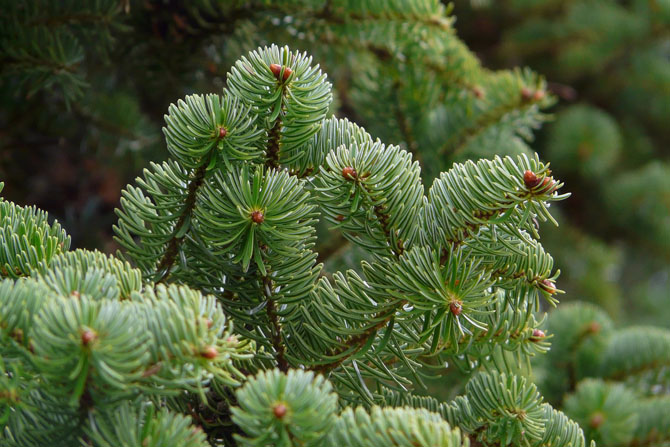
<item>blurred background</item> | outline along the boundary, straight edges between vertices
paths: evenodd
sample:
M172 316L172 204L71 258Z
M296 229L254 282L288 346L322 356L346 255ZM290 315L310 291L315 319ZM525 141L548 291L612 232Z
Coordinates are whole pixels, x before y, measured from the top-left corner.
M558 285L567 292L561 299L597 302L620 325L646 323L670 327L670 2L661 0L461 0L440 6L449 12L450 20L436 19L418 5L414 10L395 0L379 11L367 1L246 1L96 0L30 1L0 0L0 180L5 182L4 198L22 205L37 205L62 223L72 237L73 247L96 248L109 253L119 249L112 237L121 190L152 161L159 162L168 157L161 129L169 105L189 94L219 92L225 85L226 73L237 58L260 45L278 43L309 52L329 76L336 94L332 112L357 122L386 143L402 144L422 163L426 189L434 177L455 162L497 155L539 152L573 196L556 211L561 227L542 224L543 243L562 272ZM357 253L341 249L342 240L322 229L321 258L330 270L354 263Z

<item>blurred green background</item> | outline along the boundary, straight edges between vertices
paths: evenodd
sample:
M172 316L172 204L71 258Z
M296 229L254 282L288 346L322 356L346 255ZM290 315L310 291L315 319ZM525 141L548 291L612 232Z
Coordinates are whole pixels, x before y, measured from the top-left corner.
M197 0L192 2L149 0L43 1L23 2L0 0L0 179L5 182L4 198L22 205L38 205L60 221L72 237L74 246L115 252L112 230L121 190L152 161L162 161L167 155L161 130L168 105L189 94L221 91L231 62L255 47L275 42L308 51L329 75L337 93L333 111L362 125L385 142L401 144L414 152L423 164L427 188L438 171L448 169L453 161L534 150L549 162L572 196L557 210L561 227L543 226L543 243L562 271L558 286L567 292L561 299L590 301L601 305L618 324L650 323L670 327L670 2L665 0L459 0L453 6L454 24L424 23L426 30L405 27L400 10L339 24L327 15L339 2ZM453 86L442 78L414 85L415 71L426 70L421 48L440 46L462 65L437 68L436 73L457 73ZM354 262L357 253L337 250L342 240L335 238L321 245L331 269ZM419 114L426 100L445 101L445 108L426 103L431 113ZM430 32L450 26L460 39ZM515 106L501 111L502 100L515 95ZM527 114L515 114L528 101L538 102ZM501 71L524 66L546 78L546 83L529 71ZM525 98L539 90L545 97ZM388 104L400 104L392 114Z

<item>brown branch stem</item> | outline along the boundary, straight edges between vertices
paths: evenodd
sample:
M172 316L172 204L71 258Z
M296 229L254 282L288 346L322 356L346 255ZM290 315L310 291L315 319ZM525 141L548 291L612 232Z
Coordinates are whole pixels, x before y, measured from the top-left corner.
M391 308L387 316L382 320L376 324L370 327L363 332L349 339L344 346L340 348L333 353L334 356L340 355L353 346L357 346L349 355L340 357L340 358L329 363L318 365L309 369L321 373L326 373L339 366L352 355L358 352L368 342L370 337L374 336L378 330L385 326L392 318L399 307L403 305L406 301L402 301ZM380 312L371 318L374 319L384 314Z
M281 328L275 302L273 298L272 291L273 285L272 280L266 276L263 279L263 284L264 294L267 301L266 310L271 326L271 339L272 345L277 355L277 361L279 369L283 372L287 372L289 368L289 365L285 355L285 347L282 339Z
M163 273L156 283L160 283L166 281L170 273L170 269L174 263L178 254L180 246L185 236L177 237L179 231L193 211L195 205L197 192L202 185L206 172L207 165L209 164L209 157L206 157L202 164L194 173L188 185L188 194L184 204L184 208L178 221L174 228L173 235L167 244L167 248L162 258L159 262L156 271L159 272L163 271Z

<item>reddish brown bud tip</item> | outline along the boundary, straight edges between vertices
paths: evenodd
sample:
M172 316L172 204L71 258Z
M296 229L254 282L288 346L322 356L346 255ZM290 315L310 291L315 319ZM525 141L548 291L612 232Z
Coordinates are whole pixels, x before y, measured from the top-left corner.
M601 331L601 326L598 322L592 321L587 327L587 332L590 333L595 334Z
M219 129L219 133L218 134L219 138L223 138L227 135L227 131L224 127L220 127Z
M213 320L209 319L206 320L206 325L209 330L213 325L214 324Z
M540 182L541 181L534 172L530 170L526 170L523 177L524 183L526 187L526 188L531 189L537 186Z
M521 96L524 101L529 101L533 96L533 92L527 87L522 87L521 92Z
M541 101L545 96L545 92L541 90L538 90L534 92L533 96L533 100L536 101Z
M351 167L347 166L348 167L343 168L342 173L343 177L348 180L353 180L357 178L357 173L355 169Z
M556 182L550 177L545 177L545 178L542 183L542 186L538 192L542 194L549 193L551 193L556 190Z
M450 310L453 315L457 316L461 314L462 312L462 306L460 302L456 301L452 301L450 304Z
M285 67L284 69L283 80L286 81L290 76L293 72L292 71L289 67Z
M251 218L254 223L259 224L263 223L264 221L264 215L262 211L256 210L251 213Z
M478 99L482 99L485 95L484 92L482 88L478 86L476 86L472 88L473 95L474 94Z
M269 68L278 80L280 76L282 71L282 67L278 64L270 64ZM289 78L292 73L292 70L288 67L284 67L283 73L282 80L285 81Z
M211 360L217 357L218 353L217 349L213 346L209 346L203 350L201 354L203 357Z
M276 418L281 419L286 415L287 411L287 406L282 403L276 403L273 408L273 412Z
M344 216L340 214L338 214L335 218L336 220L341 222L345 220L345 216Z
M81 339L83 346L87 346L93 341L97 338L95 333L90 330L86 330L81 333Z
M75 298L80 298L80 292L76 290L75 290L71 292L71 296Z
M556 292L556 288L554 282L549 279L543 279L539 284L540 288L551 295L552 295Z
M592 415L590 420L589 423L590 427L596 429L598 428L604 423L605 419L604 415L600 412L597 412Z
M535 342L538 341L539 341L545 338L545 334L542 330L538 329L534 329L532 333L532 337L530 339Z

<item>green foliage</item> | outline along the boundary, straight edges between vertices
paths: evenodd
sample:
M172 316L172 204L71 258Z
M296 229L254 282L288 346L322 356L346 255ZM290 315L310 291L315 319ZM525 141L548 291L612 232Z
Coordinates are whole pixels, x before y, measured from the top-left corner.
M668 365L670 361L670 330L651 327L630 327L619 329L615 328L610 318L600 309L588 303L568 303L551 313L547 322L547 330L553 337L552 347L547 356L539 360L536 371L540 371L540 388L553 404L563 406L565 412L583 428L586 439L593 439L600 445L640 445L648 442L654 445L664 445L670 437L665 410L670 380Z
M181 100L175 105L170 105L169 114L165 118L167 125L163 130L166 136L167 146L172 156L187 168L199 167L206 160L213 165L219 157L229 166L229 159L240 160L252 160L262 155L263 132L255 126L247 108L241 107L237 98L229 94L222 96L210 94L206 96L195 95L186 97L186 102ZM215 157L210 154L215 146L218 150ZM227 138L221 137L222 132Z
M48 214L34 207L20 207L11 202L0 199L0 242L2 249L0 253L0 277L18 278L27 274L42 261L48 264L54 256L69 249L70 239L57 222L48 224ZM0 192L4 184L0 182Z
M579 384L575 393L567 397L565 404L566 412L572 416L585 430L585 436L596 441L599 445L625 445L631 442L637 421L637 416L630 407L630 402L634 400L634 395L620 384L609 384L596 379L587 379Z
M549 176L548 165L524 155L457 164L438 178L425 196L420 167L408 151L373 140L363 129L344 120L324 117L331 101L330 84L306 55L273 46L258 49L235 64L224 95L192 96L170 108L165 133L172 160L153 165L123 195L116 234L127 258L140 268L95 252L78 251L37 259L30 278L3 283L4 332L7 380L17 371L26 378L24 387L9 382L7 439L33 444L38 440L21 440L21 427L50 408L66 407L72 417L52 424L66 428L84 443L109 444L115 438L130 444L203 442L202 433L189 429L189 420L167 410L187 411L205 423L208 442L247 445L324 445L349 441L369 445L468 445L456 426L483 444L533 445L556 436L545 432L546 412L534 385L511 373L499 373L488 358L505 359L508 351L523 361L546 349L534 315L541 295L555 305L556 278L551 257L539 246L536 223L551 220L547 204L568 197L556 191L563 185ZM406 390L422 384L425 368L450 361L469 373L481 366L492 370L473 377L446 417L421 410L380 408L383 386ZM316 225L321 214L368 255L358 270L321 274L322 264L316 264ZM552 418L553 423L570 427L568 419ZM174 423L169 440L161 427ZM31 405L15 408L29 393ZM212 408L210 400L230 409ZM130 428L119 433L120 422Z
M270 171L266 174L262 168L257 168L250 172L249 166L244 166L240 169L231 170L225 178L218 174L207 187L203 204L197 215L203 240L216 249L215 254L234 253L233 263L240 262L243 270L247 271L252 258L261 273L267 275L263 253L267 251L280 258L290 258L301 251L314 232L313 227L316 207L308 202L309 193L302 187L296 177L290 176L287 172Z
M0 17L0 52L3 61L2 76L19 87L18 91L30 96L41 90L53 89L61 93L66 102L80 98L88 85L85 74L79 66L86 56L92 56L92 48L87 48L92 37L99 41L102 48L109 45L112 40L111 31L120 25L115 19L121 8L118 2L111 0L97 0L92 2L77 0L69 0L62 2L39 1L33 2L16 2L9 0L3 0L0 5L3 13Z
M360 145L354 143L347 147L341 146L327 156L323 167L315 179L317 199L324 210L329 221L341 230L349 240L381 255L399 256L406 247L410 247L417 236L419 225L419 215L423 202L423 187L421 183L419 166L409 153L396 146L385 147L381 142L367 141Z
M3 425L0 444L11 446L353 445L370 446L585 446L589 437L612 445L670 440L665 419L653 415L653 405L666 406L670 338L664 329L633 328L617 331L605 313L592 306L563 306L547 319L541 313L546 303L555 307L559 272L540 239L540 225L554 219L554 204L567 197L547 164L527 146L554 101L544 80L530 70L488 71L455 35L450 9L435 0L234 2L193 1L186 4L72 2L52 7L11 5L1 19L9 31L0 32L4 78L13 86L26 85L50 106L72 105L78 118L139 143L146 115L164 111L168 161L152 163L122 194L114 238L121 248L116 258L84 250L69 251L69 237L41 211L0 202L0 259L6 279L0 283L0 420ZM560 170L591 185L608 185L599 197L611 208L642 203L638 178L651 178L659 194L646 201L643 226L621 213L621 227L641 228L639 238L663 236L663 169L627 152L628 140L649 141L644 126L618 127L618 114L585 106L563 112L549 140ZM565 28L583 45L567 46L556 56L573 79L607 69L618 60L617 48L627 40L645 35L651 11L635 2L639 15L628 16L622 7L595 2L593 24L584 21L590 5L575 1L566 7ZM653 63L663 49L652 44L623 75L662 86L666 69ZM130 113L101 122L109 92L119 88ZM447 376L449 401L419 395L434 376ZM620 160L636 160L640 177L622 174L625 191L610 185ZM525 37L565 35L539 20ZM590 37L589 29L604 31L613 22L622 29L618 36ZM164 101L187 92L209 91L223 86L221 94L192 94L168 107ZM127 23L115 47L109 29ZM31 109L34 99L26 97L12 114ZM103 34L105 51L96 52L95 33ZM623 89L622 103L641 92ZM86 79L91 97L80 100ZM596 275L609 270L594 260ZM316 62L329 69L332 85ZM642 67L654 65L649 79ZM650 97L653 110L664 106Z
M198 393L211 382L221 386L237 384L242 375L235 364L249 357L249 343L234 336L221 310L213 298L178 286L147 288L137 281L139 272L118 260L95 252L74 251L56 256L49 268L44 261L34 277L15 280L7 279L0 283L0 315L2 326L4 445L18 446L39 445L48 441L59 441L54 445L70 445L85 433L101 445L117 442L133 445L133 438L152 445L193 445L185 442L204 442L204 434L194 434L188 418L161 410L156 416L146 416L145 409L127 404L143 396L177 394L180 389ZM137 422L137 431L119 431L119 421Z
M468 445L467 438L463 439L458 430L453 428L436 414L421 409L415 410L373 407L369 413L360 407L354 410L349 408L342 413L336 423L336 427L331 437L331 445L355 445L368 447L395 446L410 447L414 445L426 445L444 447L459 447Z
M557 1L553 0L521 0L509 2L473 1L466 2L475 6L468 17L467 7L461 8L460 29L481 47L491 66L507 66L524 62L552 79L548 89L562 99L556 110L556 121L538 141L537 151L551 161L556 173L568 184L576 199L564 212L560 230L542 242L563 268L562 284L568 296L597 303L615 318L662 325L669 318L656 304L667 287L668 263L668 137L670 68L667 63L668 55L669 6L667 1L636 0L623 2L590 0ZM634 308L635 318L622 310ZM639 293L651 289L656 293ZM572 242L564 243L567 236Z
M164 409L158 412L150 405L143 405L138 409L132 406L123 406L112 413L101 417L97 417L85 433L97 445L104 447L131 447L140 445L150 447L158 447L168 445L178 447L204 447L208 446L205 433L201 430L192 426L190 418L169 412Z
M323 445L323 440L333 429L337 400L337 395L333 393L331 384L324 380L323 376L316 376L311 372L292 370L286 375L275 369L260 374L249 381L236 393L241 406L232 409L232 420L246 433L249 438L238 438L242 445L249 446L275 445L280 446L291 446L295 444L309 446Z
M543 437L545 428L543 423L544 413L542 406L542 399L536 389L535 385L526 383L525 379L513 376L482 374L471 380L466 387L466 394L472 407L473 412L480 424L478 439L485 443L495 439L503 445L533 445Z
M583 178L596 180L608 174L616 163L621 149L622 139L615 121L605 113L597 109L587 106L574 106L563 111L559 116L556 123L552 128L552 132L547 149L547 155L561 172L578 172Z
M617 178L617 182L605 196L609 209L617 216L616 225L620 228L625 228L648 245L658 244L661 253L665 253L669 247L670 235L668 230L670 227L667 198L670 191L670 166L666 163L659 161L654 161L639 169L622 174Z

